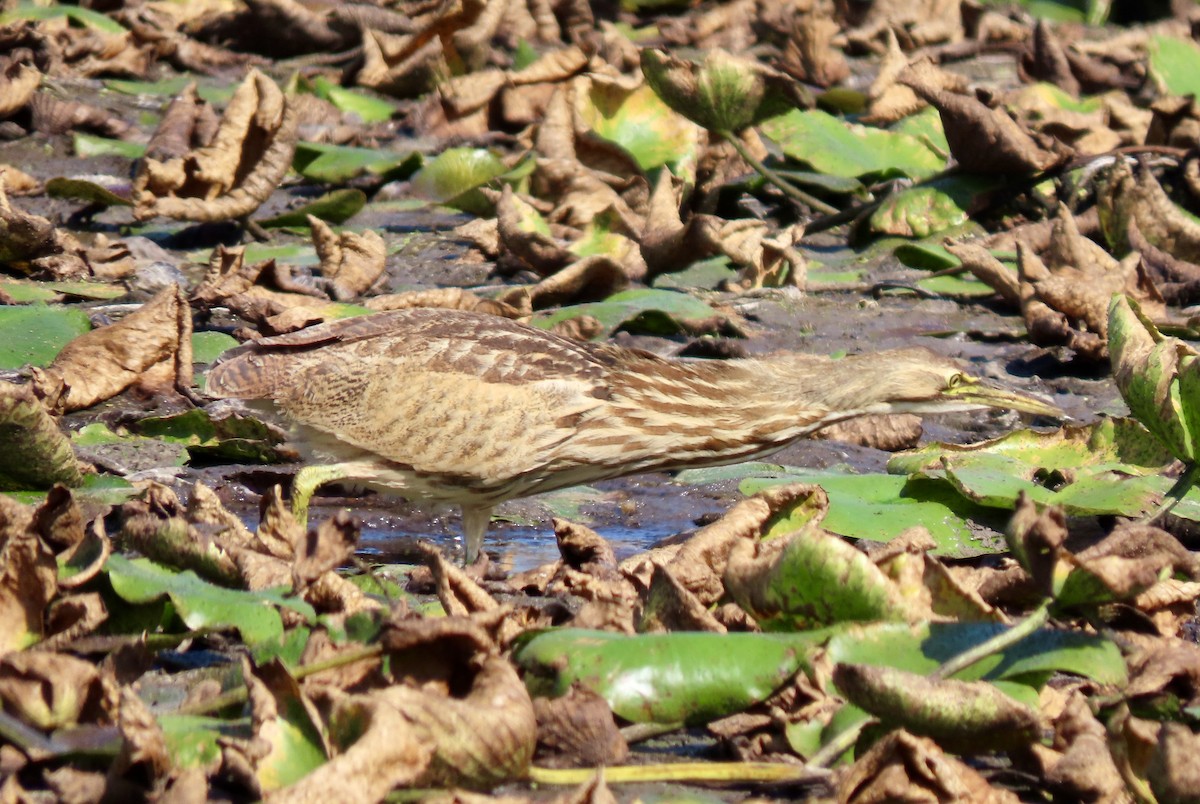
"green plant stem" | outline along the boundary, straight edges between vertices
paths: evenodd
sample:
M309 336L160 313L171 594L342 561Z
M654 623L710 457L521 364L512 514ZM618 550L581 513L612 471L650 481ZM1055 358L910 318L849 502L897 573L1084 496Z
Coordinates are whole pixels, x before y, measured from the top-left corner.
M620 730L627 743L632 744L676 731L683 727L683 723L635 723Z
M742 158L746 162L767 181L776 187L791 199L804 204L826 215L833 215L840 211L836 208L800 189L764 164L752 155L738 136L731 131L715 132L729 142Z
M804 766L759 762L742 763L738 762L684 762L612 767L602 769L604 781L608 783L659 782L790 782L820 781L828 777L829 771ZM558 769L530 767L527 778L531 783L550 785L579 785L590 781L598 773L596 768Z
M292 677L297 681L314 674L381 656L383 650L381 645L366 645L359 649L342 653L324 660L301 665L291 670ZM182 707L175 713L181 715L200 715L212 713L233 705L244 703L248 698L247 686L243 685L212 698L204 700L190 706Z
M824 768L834 763L848 750L853 747L864 728L879 721L873 717L868 717L839 733L807 762L807 767L814 768Z
M1166 493L1163 501L1154 511L1142 519L1143 524L1152 524L1170 512L1178 504L1200 477L1200 461L1186 464L1185 470Z
M947 661L928 676L932 679L944 679L958 673L991 655L998 653L1024 639L1042 627L1049 619L1050 606L1053 601L1047 597L1032 613L1019 623L980 644L957 655Z

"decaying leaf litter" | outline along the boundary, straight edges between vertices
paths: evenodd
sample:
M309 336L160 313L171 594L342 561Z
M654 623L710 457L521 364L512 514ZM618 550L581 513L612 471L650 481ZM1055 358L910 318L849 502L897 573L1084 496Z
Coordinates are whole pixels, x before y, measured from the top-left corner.
M1197 281L1195 48L1188 16L1134 21L1120 2L1083 25L971 4L727 4L663 10L507 2L318 8L276 0L236 6L6 7L0 259L3 461L3 635L0 769L8 796L309 799L335 789L351 800L375 800L400 787L463 799L489 793L613 799L630 779L723 783L726 795L813 796L835 800L1187 800L1197 795L1195 559L1198 370L1189 311ZM683 473L621 503L595 490L549 504L561 560L515 572L460 567L429 545L412 572L353 559L361 534L351 513L328 514L308 533L292 520L273 465L294 455L276 423L204 398L196 374L238 339L284 333L333 318L412 306L451 307L531 320L565 333L714 358L779 348L871 350L918 339L1052 398L1077 420L1063 426L957 415L938 422L870 421L762 464ZM587 525L654 519L654 496L702 518L684 540L628 556ZM661 767L642 741L652 734L687 735L687 770ZM238 514L247 482L263 494L252 530Z

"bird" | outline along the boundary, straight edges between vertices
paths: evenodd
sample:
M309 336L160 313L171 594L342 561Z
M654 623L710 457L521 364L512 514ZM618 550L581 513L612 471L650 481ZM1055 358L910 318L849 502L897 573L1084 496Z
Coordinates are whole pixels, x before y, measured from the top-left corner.
M467 564L477 560L494 506L509 499L638 473L728 464L765 457L827 425L868 414L949 412L994 407L1058 417L1060 410L1037 397L996 387L966 373L960 364L920 346L834 358L793 352L726 360L681 360L618 345L577 340L499 316L467 311L415 308L344 319L242 344L223 354L207 372L206 393L215 398L237 398L284 414L305 464L292 483L292 510L305 523L310 497L321 484L343 480L415 500L439 501L460 506Z

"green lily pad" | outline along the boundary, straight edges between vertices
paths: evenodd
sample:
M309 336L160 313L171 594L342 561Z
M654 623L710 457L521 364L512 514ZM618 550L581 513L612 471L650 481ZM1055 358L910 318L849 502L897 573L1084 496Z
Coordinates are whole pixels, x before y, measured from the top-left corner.
M346 146L318 143L301 142L297 144L293 161L293 168L307 179L334 184L344 182L361 175L369 174L390 179L403 178L413 173L421 164L423 157L417 152L401 153L380 149Z
M938 154L948 154L950 150L939 112L935 108L930 106L914 114L908 116L888 127L889 131L899 134L903 134L913 137Z
M295 209L258 222L263 228L308 227L307 216L312 216L333 224L341 224L359 212L366 205L367 199L366 194L360 190L351 188L344 188L329 192Z
M557 629L540 633L521 645L513 656L532 695L560 696L576 683L603 696L618 716L633 722L700 724L738 711L769 696L806 663L826 634L663 633L628 636L609 632Z
M845 630L834 635L828 642L829 659L834 662L891 667L925 675L935 670L939 665L995 636L1007 627L993 623L925 623L917 625L882 623ZM1106 684L1121 684L1126 680L1126 667L1117 645L1102 637L1077 631L1041 629L1015 644L972 665L953 677L962 680L1018 681L1040 686L1054 671L1075 674Z
M184 769L189 768L212 769L220 764L221 750L218 740L232 738L248 739L251 735L247 724L231 722L217 718L171 714L160 714L155 718L163 732L168 752L175 766Z
M0 281L0 289L6 293L18 304L25 304L33 302L47 302L55 300L59 297L58 292L46 286L46 283L40 282L17 280Z
M414 194L424 199L481 215L491 214L492 204L479 192L479 188L491 184L506 173L508 169L498 157L488 150L479 148L450 148L431 160L415 174L412 180L412 189Z
M986 177L961 175L938 178L925 185L908 188L888 197L870 216L869 223L871 231L881 234L921 238L962 225L969 220L969 210L974 206L976 197L999 186L999 180Z
M90 330L91 326L87 314L82 310L34 304L23 306L0 306L0 368L15 369L27 365L43 367L48 366L67 343Z
M665 273L655 276L650 286L659 289L668 289L681 290L694 289L715 290L725 282L736 279L738 271L731 267L731 260L723 255L695 262L682 270Z
M137 96L145 95L168 98L178 95L191 83L196 80L192 75L181 75L154 81L147 81L123 79L107 79L104 83L105 88L123 94ZM208 103L223 104L229 101L235 89L234 85L215 86L204 82L197 82L197 96Z
M987 509L964 499L953 491L938 484L892 475L821 472L789 467L784 473L771 477L751 477L742 481L738 489L747 496L773 485L796 482L813 483L821 486L829 496L829 510L821 525L826 530L850 538L886 541L917 525L927 528L937 544L933 554L954 557L968 557L1001 552L1007 549L1000 540L985 541L969 521L991 523L997 528L1003 527L1004 521L989 513ZM783 532L794 525L785 519L774 525L773 532Z
M605 326L601 336L607 336L621 327L629 331L671 335L681 331L676 321L680 319L700 319L713 316L714 311L708 304L685 293L675 291L654 289L634 289L617 293L603 301L563 307L553 311L536 315L530 323L546 329L561 321L583 315L594 316Z
M328 100L341 111L358 116L361 121L368 124L385 122L393 117L398 108L393 102L358 89L347 89L336 84L321 76L317 76L312 83L313 91L317 96Z
M238 341L231 336L221 332L203 331L193 333L192 344L193 362L203 364L208 364L213 362L225 351L238 345Z
M282 620L276 606L285 602L293 608L305 605L283 599L280 595L224 588L203 580L191 570L180 572L145 559L130 559L115 553L106 563L106 572L115 593L130 604L146 604L168 596L183 622L191 629L236 628L247 645L280 638L283 632Z
M48 6L27 2L20 2L16 8L0 13L0 25L7 25L18 20L43 21L65 17L72 22L104 33L120 35L127 32L125 28L114 20L103 14L92 9L75 6L56 4Z
M913 136L844 122L822 110L794 111L763 122L760 127L764 134L777 142L785 154L792 158L810 165L818 172L843 177L886 177L905 176L922 179L945 168L945 161Z
M147 149L145 144L101 137L84 133L76 132L73 135L73 148L76 155L81 158L86 158L102 156L116 156L131 159L136 159L142 157Z
M132 206L132 200L117 194L103 185L84 179L61 177L49 179L45 187L47 194L52 197L84 201L90 204L106 207L115 206ZM129 182L124 182L127 187Z
M1163 34L1155 34L1149 38L1150 68L1161 78L1170 93L1176 95L1200 95L1200 45L1189 39Z
M237 413L214 419L205 409L192 409L182 413L142 419L129 426L135 434L178 443L185 446L192 460L255 463L275 463L281 459L276 447L280 436L258 419Z
M643 84L630 93L613 84L593 82L579 109L583 121L601 137L621 146L632 155L641 169L646 172L666 164L675 176L693 179L701 132L699 127L667 106L650 87Z

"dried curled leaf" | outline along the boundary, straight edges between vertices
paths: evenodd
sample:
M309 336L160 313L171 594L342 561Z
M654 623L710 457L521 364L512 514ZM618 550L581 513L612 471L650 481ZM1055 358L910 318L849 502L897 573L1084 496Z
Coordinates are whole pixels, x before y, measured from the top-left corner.
M57 567L53 552L39 536L33 523L34 510L0 494L0 602L0 651L6 654L22 650L39 641L44 633L46 608L57 592Z
M897 730L883 738L855 763L839 781L839 804L856 804L881 801L936 802L943 804L1017 804L1019 798L1010 791L993 786L976 770L943 752L932 740Z
M365 294L384 273L386 258L386 245L382 237L371 229L360 234L349 231L334 233L332 228L318 218L310 215L308 219L312 234L315 249L320 259L320 271L329 282L330 295L337 300L345 300Z
M4 443L4 449L0 451L0 487L7 489L47 488L58 482L72 487L80 484L83 475L68 438L41 399L36 396L33 387L0 382L0 443Z
M420 786L460 785L483 788L524 777L532 758L537 738L537 720L530 697L512 665L505 658L484 658L465 696L444 695L428 689L393 686L379 692L376 697L399 712L422 744L434 747L433 760L419 781Z
M993 109L972 97L943 90L938 68L924 60L908 67L897 80L910 87L922 98L938 109L952 155L965 171L984 174L1023 175L1042 172L1062 162L1067 155L1044 148L1010 116L1002 109Z
M137 382L150 386L162 384L183 389L192 383L191 314L179 285L171 285L129 316L114 324L84 334L72 340L38 378L38 385L43 389L60 383L65 386L62 394L55 399L56 407L68 411L83 409L116 395Z
M19 62L8 62L0 75L0 118L7 118L26 106L30 101L40 85L42 75L34 66Z
M1141 238L1155 247L1177 258L1191 262L1200 262L1200 222L1175 205L1147 165L1139 165L1136 173L1124 159L1117 159L1109 172L1108 180L1099 190L1097 203L1100 213L1100 221L1106 237L1116 253L1125 254L1130 250L1129 231L1135 226Z
M244 217L254 211L268 198L290 167L297 139L298 112L271 79L252 69L234 94L210 143L184 156L162 161L151 158L144 159L133 185L136 219L146 220L160 215L177 219L199 221L220 221Z

